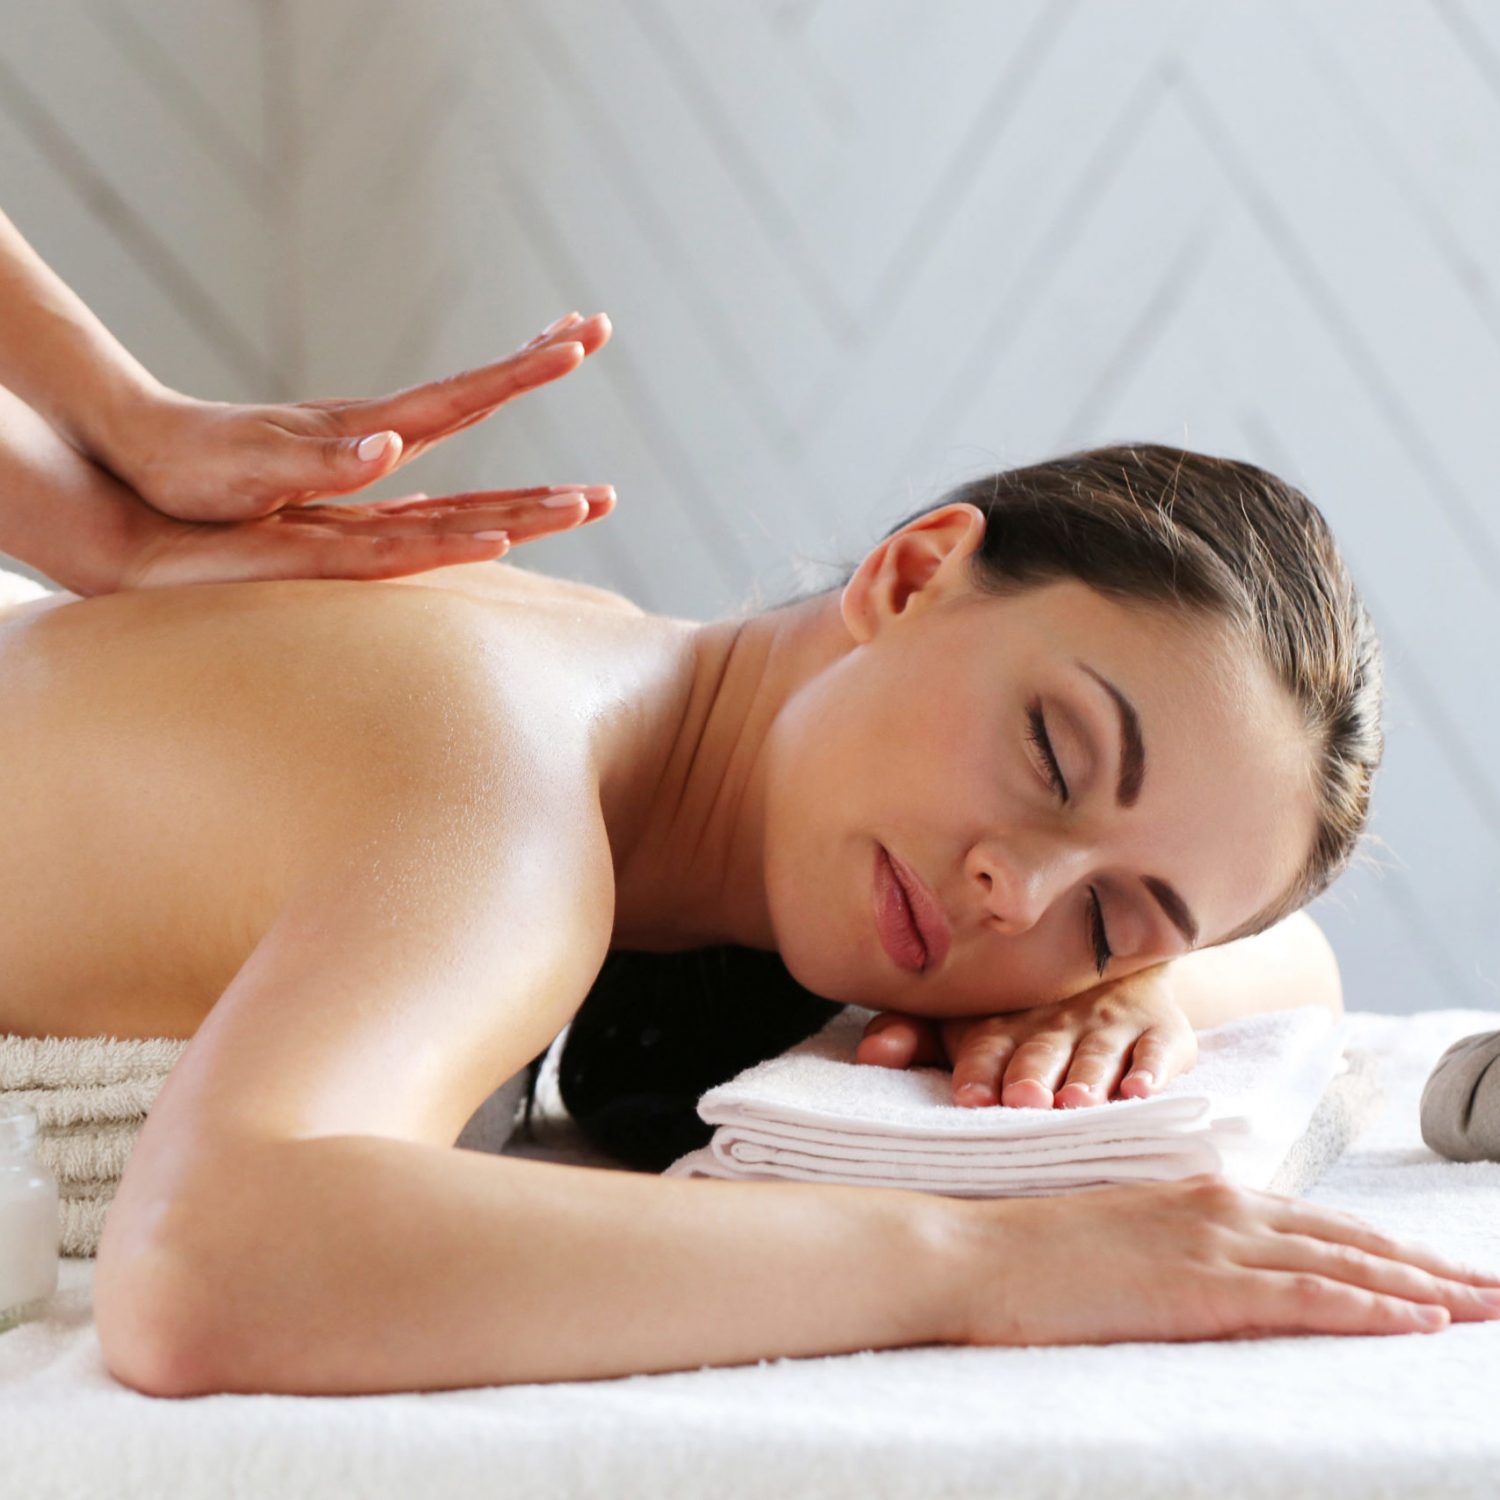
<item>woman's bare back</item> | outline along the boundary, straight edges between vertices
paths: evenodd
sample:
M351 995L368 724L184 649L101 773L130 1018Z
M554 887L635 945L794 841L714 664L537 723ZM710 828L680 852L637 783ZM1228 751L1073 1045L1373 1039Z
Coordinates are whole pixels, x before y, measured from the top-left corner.
M584 619L595 642L608 617L643 613L618 595L501 565L479 563L380 584L312 581L215 585L38 602L0 614L0 875L0 1032L37 1036L191 1037L261 937L307 859L324 857L373 781L399 776L410 715L431 711L392 694L382 671L405 631L457 629L493 631L498 655L509 661L546 658L553 690L569 654L557 650L559 628ZM510 674L508 691L543 682L541 673ZM548 692L527 699L528 712L545 712ZM582 673L569 694L589 691Z

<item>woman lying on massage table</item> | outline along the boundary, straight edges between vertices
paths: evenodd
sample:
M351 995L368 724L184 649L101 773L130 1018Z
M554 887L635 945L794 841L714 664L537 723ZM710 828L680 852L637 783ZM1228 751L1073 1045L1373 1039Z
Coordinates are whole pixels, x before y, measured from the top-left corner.
M356 586L342 579L196 584L39 601L0 618L1 1029L31 1034L193 1037L142 1130L107 1221L94 1283L99 1337L111 1373L142 1392L368 1392L600 1377L904 1345L1178 1340L1305 1332L1388 1334L1484 1317L1479 1275L1340 1213L1207 1177L1034 1199L959 1200L899 1190L664 1179L450 1149L478 1104L543 1050L580 1007L611 948L667 952L724 944L776 954L811 995L897 1013L899 1062L942 1041L960 1102L1086 1105L1159 1087L1195 1061L1193 1029L1259 1008L1341 1001L1331 952L1300 909L1347 864L1364 821L1379 749L1379 649L1321 518L1300 494L1253 466L1143 444L1079 454L965 484L888 532L840 587L761 613L704 623L649 615L618 595L482 562Z

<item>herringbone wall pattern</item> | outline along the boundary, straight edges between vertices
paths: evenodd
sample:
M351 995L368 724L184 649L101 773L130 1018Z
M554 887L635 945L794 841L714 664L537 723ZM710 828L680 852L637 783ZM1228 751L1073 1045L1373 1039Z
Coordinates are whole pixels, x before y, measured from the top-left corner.
M47 0L0 0L0 202L44 254L158 376L198 395L251 400L376 393L493 358L569 307L610 312L617 338L596 362L403 471L375 494L571 479L615 482L621 505L605 524L527 549L518 563L621 588L648 607L701 618L776 599L860 554L896 518L976 471L1122 437L1166 440L1261 461L1309 489L1339 534L1388 646L1388 738L1372 855L1313 909L1339 950L1352 1008L1500 1007L1500 962L1489 949L1500 888L1500 719L1492 649L1500 633L1500 515L1491 442L1500 377L1500 8L1477 0L1181 0L507 0Z

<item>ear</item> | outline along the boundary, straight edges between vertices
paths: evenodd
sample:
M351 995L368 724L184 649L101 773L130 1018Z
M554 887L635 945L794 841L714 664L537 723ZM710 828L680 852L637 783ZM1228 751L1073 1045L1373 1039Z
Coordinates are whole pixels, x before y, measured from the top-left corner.
M868 554L843 591L840 610L852 636L863 644L892 618L930 608L959 593L972 592L968 561L983 540L985 528L985 514L972 504L960 501L923 514L884 540Z

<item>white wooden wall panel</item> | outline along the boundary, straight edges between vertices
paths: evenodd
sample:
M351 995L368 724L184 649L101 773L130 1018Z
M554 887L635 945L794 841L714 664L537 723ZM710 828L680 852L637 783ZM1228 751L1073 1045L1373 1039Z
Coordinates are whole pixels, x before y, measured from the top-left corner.
M1500 964L1488 947L1500 890L1500 707L1491 688L1500 618L1500 509L1492 433L1500 369L1500 7L1477 0L1135 0L776 0L317 0L0 0L0 201L55 266L164 380L220 400L378 393L493 358L569 307L612 313L616 342L572 378L453 440L373 494L569 479L616 482L621 506L607 523L527 549L526 564L621 588L649 607L700 618L779 598L861 554L893 519L974 472L1135 436L1248 457L1303 485L1331 518L1383 633L1389 666L1388 748L1368 856L1314 910L1338 948L1352 1006L1386 1011L1500 1003Z

